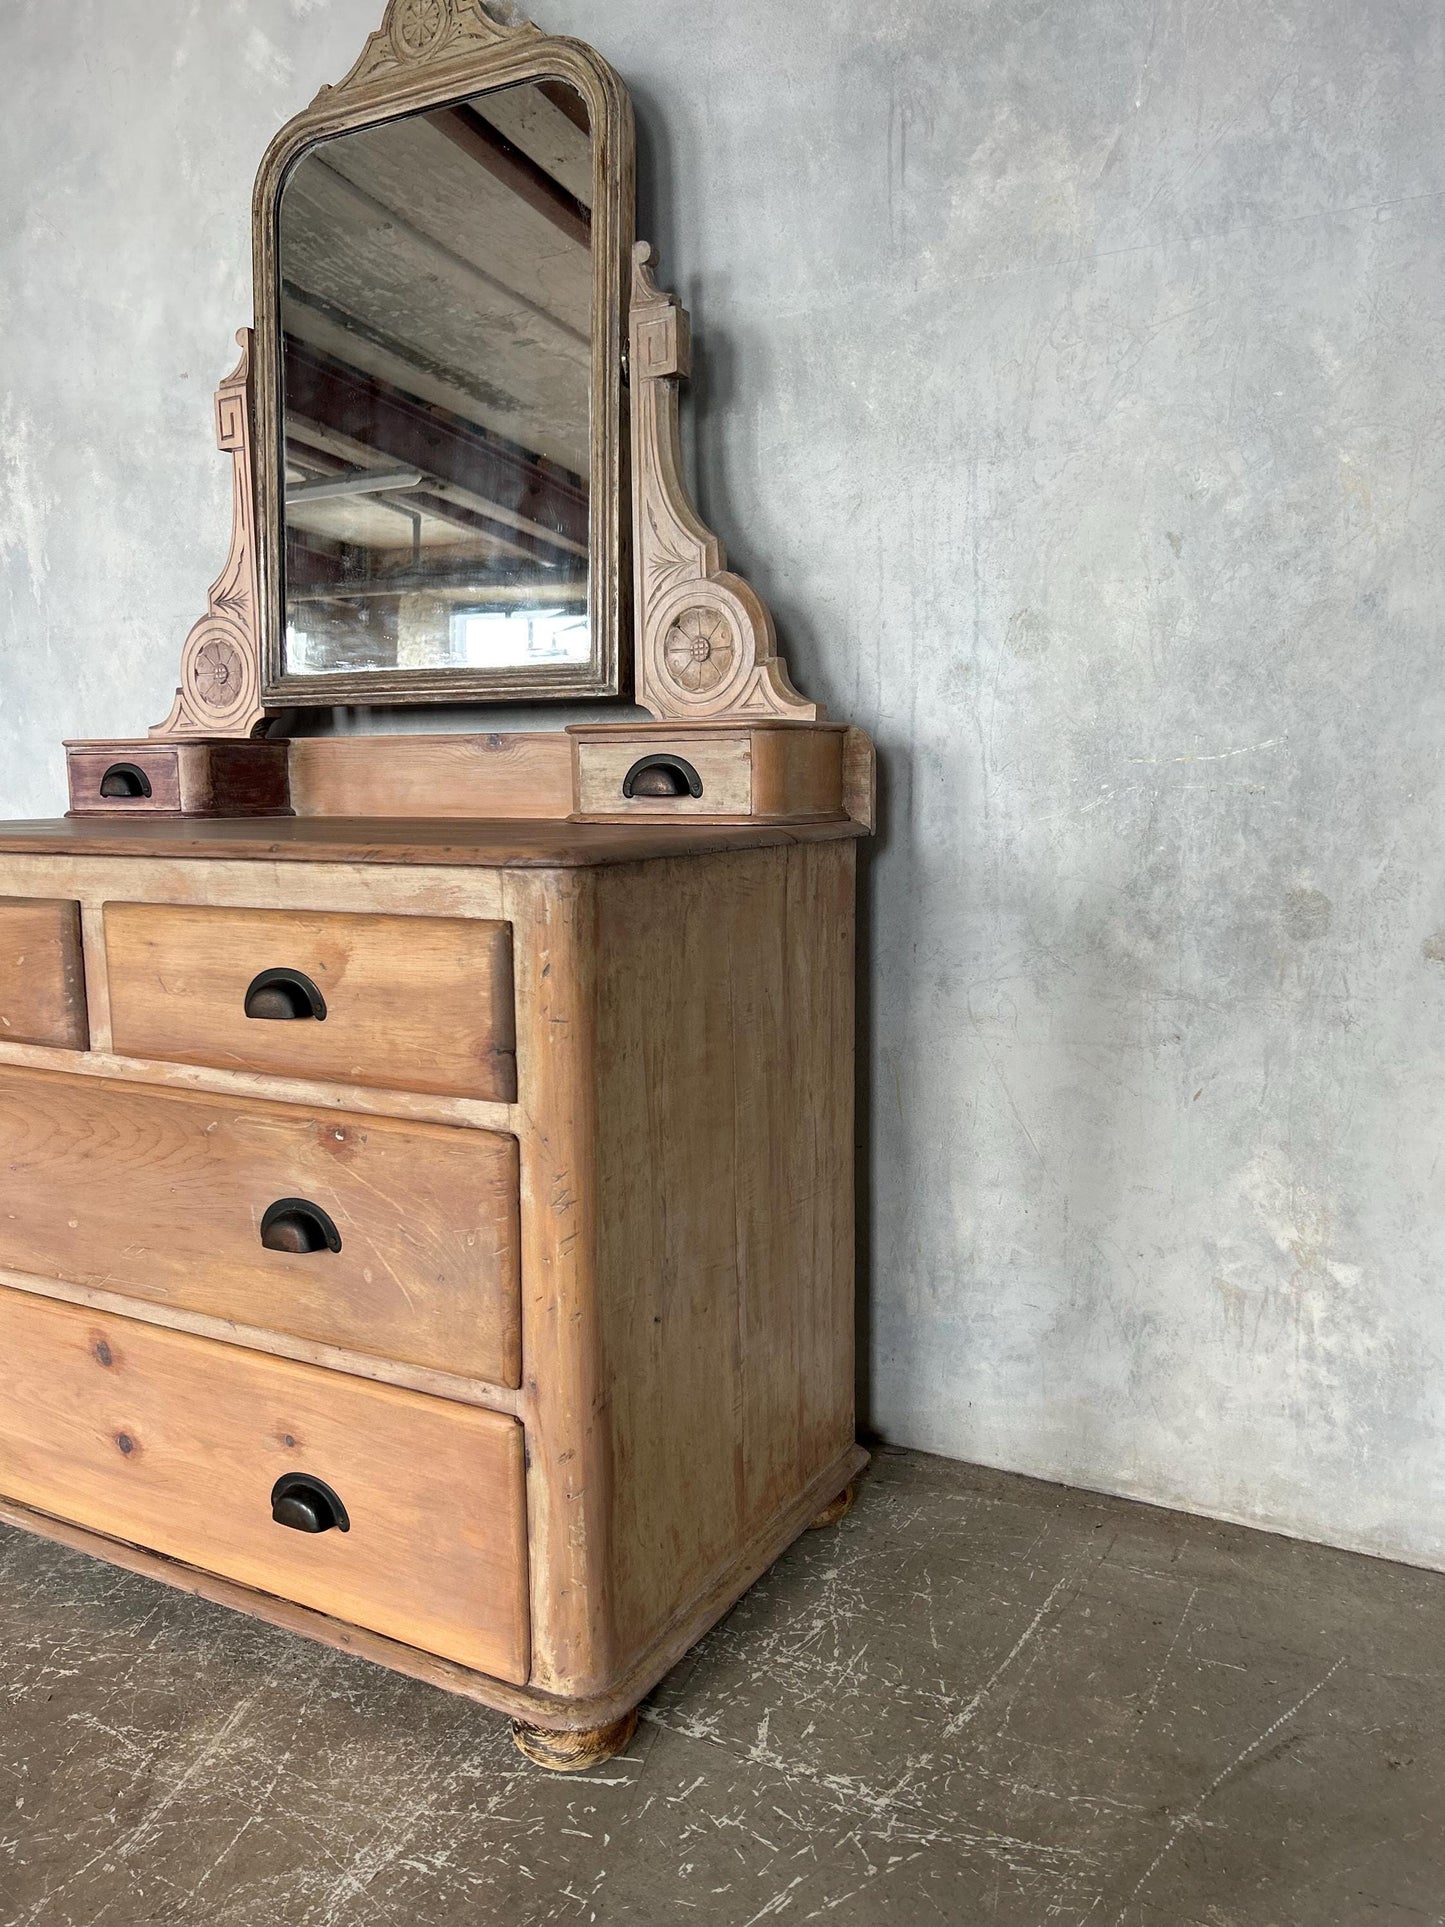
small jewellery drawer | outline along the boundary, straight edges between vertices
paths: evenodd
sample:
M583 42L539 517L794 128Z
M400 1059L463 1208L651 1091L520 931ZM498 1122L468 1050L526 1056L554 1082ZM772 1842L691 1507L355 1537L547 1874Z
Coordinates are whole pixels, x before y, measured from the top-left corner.
M187 1092L166 1092L79 1075L0 1068L0 1268L104 1290L352 1351L516 1387L521 1373L517 1145L510 1136L467 1128L397 1121Z
M692 724L674 729L662 724L576 725L568 730L574 745L574 814L589 820L626 820L641 816L776 820L824 820L844 815L844 728L826 724L763 723Z
M144 739L66 744L71 816L290 816L287 743L244 739L209 742L160 742Z
M591 817L650 815L677 816L748 816L752 808L752 762L749 735L745 732L695 742L684 736L624 741L579 741L577 745L577 807L579 815Z
M509 1102L517 1095L510 924L492 921L110 903L104 913L113 1048L124 1055L419 1092L450 1094Z
M89 1044L78 903L72 900L0 898L0 1040L83 1051Z
M512 1418L0 1289L0 1494L32 1509L156 1552L513 1682L525 1681L529 1665L522 1429Z

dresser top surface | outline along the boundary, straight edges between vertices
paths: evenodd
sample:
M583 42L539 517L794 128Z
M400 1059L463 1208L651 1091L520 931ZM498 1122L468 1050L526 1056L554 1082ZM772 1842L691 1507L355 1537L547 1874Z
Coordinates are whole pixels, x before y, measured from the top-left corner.
M76 817L0 824L0 854L139 857L442 865L488 868L573 869L855 837L865 834L859 825L842 819L790 825L651 820L621 823L593 823L529 819L501 820L313 817L222 819L179 818L117 819Z

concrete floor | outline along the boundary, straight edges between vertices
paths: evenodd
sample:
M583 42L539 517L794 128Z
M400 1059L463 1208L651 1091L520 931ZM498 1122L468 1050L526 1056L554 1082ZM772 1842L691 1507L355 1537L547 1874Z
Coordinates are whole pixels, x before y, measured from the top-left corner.
M551 1778L523 1765L496 1716L21 1535L0 1532L0 1917L7 1927L193 1927L590 1923L711 1927L826 1921L836 1927L1065 1922L1096 1927L1247 1927L1445 1922L1445 1577L910 1454L879 1457L851 1517L789 1553L653 1698L629 1756L580 1779Z

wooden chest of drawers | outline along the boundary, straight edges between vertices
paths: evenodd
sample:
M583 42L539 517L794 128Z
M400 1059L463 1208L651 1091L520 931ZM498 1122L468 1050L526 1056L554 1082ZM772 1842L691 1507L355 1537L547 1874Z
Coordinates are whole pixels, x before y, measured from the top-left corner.
M581 1731L617 1722L853 1475L853 825L332 822L76 821L0 828L0 1516L477 1698L537 1727Z

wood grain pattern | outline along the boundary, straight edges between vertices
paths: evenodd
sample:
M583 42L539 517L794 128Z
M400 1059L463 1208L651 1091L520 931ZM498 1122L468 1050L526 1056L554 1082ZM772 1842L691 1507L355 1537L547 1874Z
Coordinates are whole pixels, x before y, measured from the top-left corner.
M605 1534L610 1473L606 1427L606 1392L598 1330L601 1290L597 1266L598 1081L596 1074L597 951L594 876L574 873L507 878L507 907L515 938L519 1023L518 1046L520 1098L517 1111L522 1177L524 1383L527 1396L529 1542L532 1550L533 1686L579 1698L610 1686L616 1672Z
M303 1107L312 1112L351 1111L364 1116L392 1117L436 1124L461 1125L508 1134L514 1130L514 1106L483 1100L381 1089L219 1069L215 1067L131 1059L94 1048L79 1053L42 1046L21 1045L0 1041L0 1064L47 1071L63 1070L78 1077L108 1079L160 1088L204 1092L231 1098L254 1098Z
M507 903L517 943L523 1192L523 1333L533 1585L533 1686L604 1704L698 1607L733 1587L744 1547L769 1541L807 1489L831 1500L853 1471L853 845L842 842L551 877L510 876ZM848 1468L827 1491L817 1481L840 1464Z
M96 744L72 743L65 744L70 811L75 814L118 816L182 815L179 755L175 746L147 746L139 756L133 743L117 741ZM107 798L99 790L106 773L117 763L129 763L142 772L152 788L149 796Z
M796 728L756 729L751 732L753 771L753 814L760 816L793 817L839 814L843 808L843 752L846 732L837 728Z
M746 744L750 781L706 784L704 799L671 805L694 813L785 820L831 819L853 814L851 803L870 779L871 745L865 734L842 725L772 719L692 718L677 722L570 725L568 731L577 747L579 814L612 821L625 820L637 807L624 801L611 778L628 749L634 760L652 752L685 756L706 779L707 768L721 757L724 746L733 753Z
M113 817L168 815L229 818L289 816L287 743L257 740L164 743L118 739L110 741L66 744L71 813ZM100 793L104 777L116 764L126 764L142 772L151 785L150 796L108 797Z
M679 1602L704 1585L853 1442L853 1197L854 847L846 843L601 873L597 879L599 1145L596 1183L599 1215L600 1325L610 1439L609 1572L619 1652L643 1648Z
M0 1492L20 1504L165 1555L512 1681L524 1681L528 1668L521 1428L515 1420L13 1292L0 1291ZM348 1508L351 1530L309 1535L276 1526L270 1515L271 1486L285 1472L308 1472L332 1486Z
M119 1054L511 1101L516 1090L510 931L501 923L434 918L396 918L111 903L105 912L112 1046ZM246 989L260 973L275 966L299 970L321 990L328 1011L324 1021L265 1021L245 1017Z
M560 732L517 732L508 734L299 738L290 745L292 799L299 816L449 819L563 819L572 809L571 753L567 737Z
M704 821L596 823L535 821L441 822L377 818L343 819L301 817L228 821L62 819L0 825L0 854L171 858L215 862L215 887L225 889L224 871L239 862L454 867L478 872L467 887L485 890L489 871L580 868L855 837L865 832L847 819L781 825L763 822L713 823ZM189 895L183 878L173 887Z
M0 1040L82 1051L87 1047L88 1034L79 904L76 900L0 897Z
M803 1531L829 1492L836 1492L867 1463L867 1453L854 1447L751 1543L741 1548L715 1585L687 1603L663 1632L602 1695L563 1696L484 1674L419 1648L137 1546L130 1545L0 1496L0 1521L166 1585L518 1718L564 1730L584 1729L616 1719L637 1705Z
M178 1092L0 1066L0 1265L366 1353L514 1386L520 1379L517 1147L513 1138L490 1133ZM307 1199L329 1213L342 1237L342 1250L300 1254L264 1249L258 1227L268 1205L285 1198Z
M525 1403L518 1389L436 1368L415 1365L390 1357L370 1356L352 1349L210 1314L190 1312L170 1304L154 1304L132 1295L19 1272L0 1266L0 1286L262 1352L354 1376L521 1417Z
M576 740L578 810L585 816L680 818L716 815L747 816L753 801L752 746L746 730L733 736L690 739L685 731L659 731L655 737L639 731L637 737L619 742ZM623 782L636 761L650 755L674 755L691 763L703 785L702 796L654 797L639 794L629 799L623 795Z

